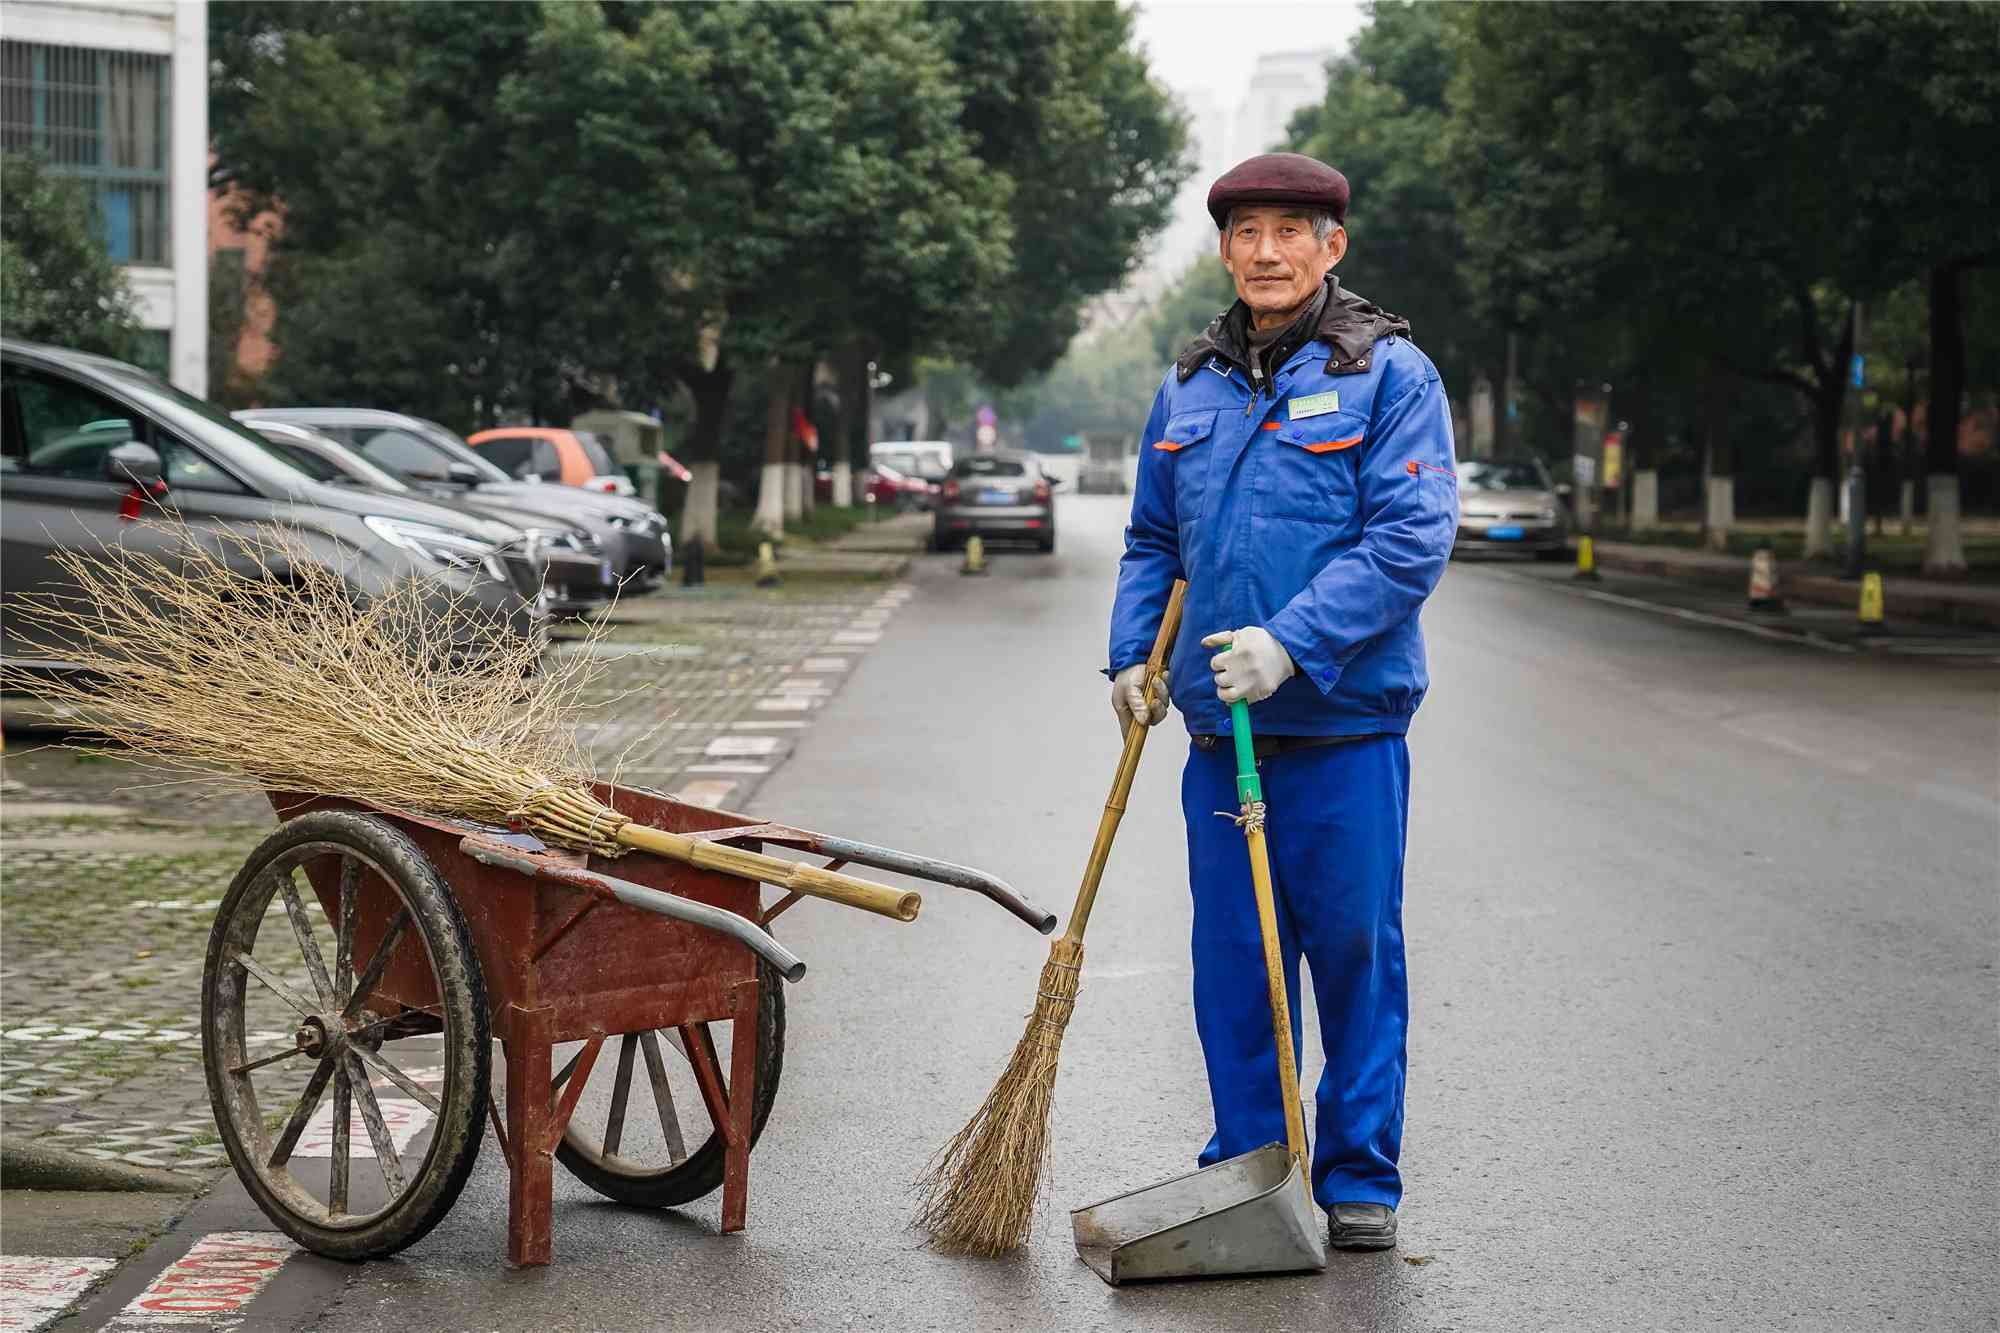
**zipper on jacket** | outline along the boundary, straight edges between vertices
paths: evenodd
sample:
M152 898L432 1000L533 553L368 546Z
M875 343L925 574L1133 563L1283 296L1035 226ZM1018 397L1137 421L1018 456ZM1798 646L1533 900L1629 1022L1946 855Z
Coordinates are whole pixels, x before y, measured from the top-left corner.
M1250 358L1250 372L1253 389L1252 398L1246 408L1245 414L1246 418L1251 417L1254 413L1261 390L1263 375L1259 366L1257 354L1253 351Z

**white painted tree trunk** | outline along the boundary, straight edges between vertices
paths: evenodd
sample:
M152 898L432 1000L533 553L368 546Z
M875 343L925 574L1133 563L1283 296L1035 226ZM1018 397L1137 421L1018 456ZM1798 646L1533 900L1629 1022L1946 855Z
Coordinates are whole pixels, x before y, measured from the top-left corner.
M801 511L803 516L810 517L817 506L815 464L808 455L808 460L796 464L800 474L799 491Z
M1825 477L1813 477L1810 484L1803 556L1807 559L1826 558L1832 555L1831 537L1835 504L1835 489L1833 479Z
M1659 522L1658 499L1658 471L1653 469L1637 470L1633 475L1633 481L1630 516L1631 526L1634 530L1656 528Z
M788 466L781 462L767 462L762 465L760 478L758 500L752 523L753 528L773 540L783 537L786 512L785 494Z
M1927 476L1927 524L1928 534L1922 571L1927 575L1957 576L1967 573L1967 562L1962 540L1960 478L1955 474L1932 473Z
M1899 509L1900 535L1907 536L1912 532L1914 520L1914 501L1916 485L1914 480L1905 478L1900 484Z
M713 550L717 543L717 519L720 465L718 461L689 463L691 475L683 505L679 541L683 547L699 538L705 549Z
M854 503L851 465L845 461L839 461L831 464L831 504L837 507L851 507Z
M1710 476L1707 483L1706 502L1706 529L1708 546L1716 550L1726 550L1729 533L1734 524L1734 476Z
M784 516L787 521L801 519L803 512L803 501L801 491L803 472L801 465L795 462L788 462L782 465L784 469L783 482L783 494Z

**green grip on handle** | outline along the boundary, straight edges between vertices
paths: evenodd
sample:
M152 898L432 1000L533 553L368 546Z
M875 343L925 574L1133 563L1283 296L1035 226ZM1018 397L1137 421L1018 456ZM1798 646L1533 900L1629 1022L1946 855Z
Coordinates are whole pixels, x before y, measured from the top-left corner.
M1230 705L1233 738L1237 764L1237 786L1240 803L1246 806L1263 801L1261 783L1256 770L1253 739L1249 718L1248 704L1238 699Z

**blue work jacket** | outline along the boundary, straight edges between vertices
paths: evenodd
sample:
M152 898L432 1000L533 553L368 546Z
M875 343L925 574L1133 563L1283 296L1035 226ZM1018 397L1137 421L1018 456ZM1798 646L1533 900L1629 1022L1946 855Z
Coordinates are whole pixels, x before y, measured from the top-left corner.
M1231 729L1200 639L1218 631L1261 625L1287 650L1299 670L1270 697L1252 707L1253 727L1259 734L1325 736L1404 733L1429 684L1418 610L1443 574L1454 541L1458 507L1450 411L1437 369L1407 337L1408 325L1353 296L1332 280L1318 332L1295 347L1265 385L1253 382L1254 359L1240 355L1241 305L1224 316L1168 370L1145 426L1110 631L1110 673L1148 657L1174 579L1188 580L1183 625L1171 654L1171 696L1192 734L1225 734ZM1234 315L1239 336L1231 343L1225 324Z

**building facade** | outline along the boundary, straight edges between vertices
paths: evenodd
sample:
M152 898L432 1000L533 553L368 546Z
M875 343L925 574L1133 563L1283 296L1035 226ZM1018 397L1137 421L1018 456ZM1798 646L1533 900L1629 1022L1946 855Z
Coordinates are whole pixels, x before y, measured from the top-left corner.
M207 14L204 0L0 0L0 144L6 151L36 153L52 170L82 181L94 196L99 226L110 254L126 268L148 335L149 361L184 391L204 396L208 388L208 223Z

